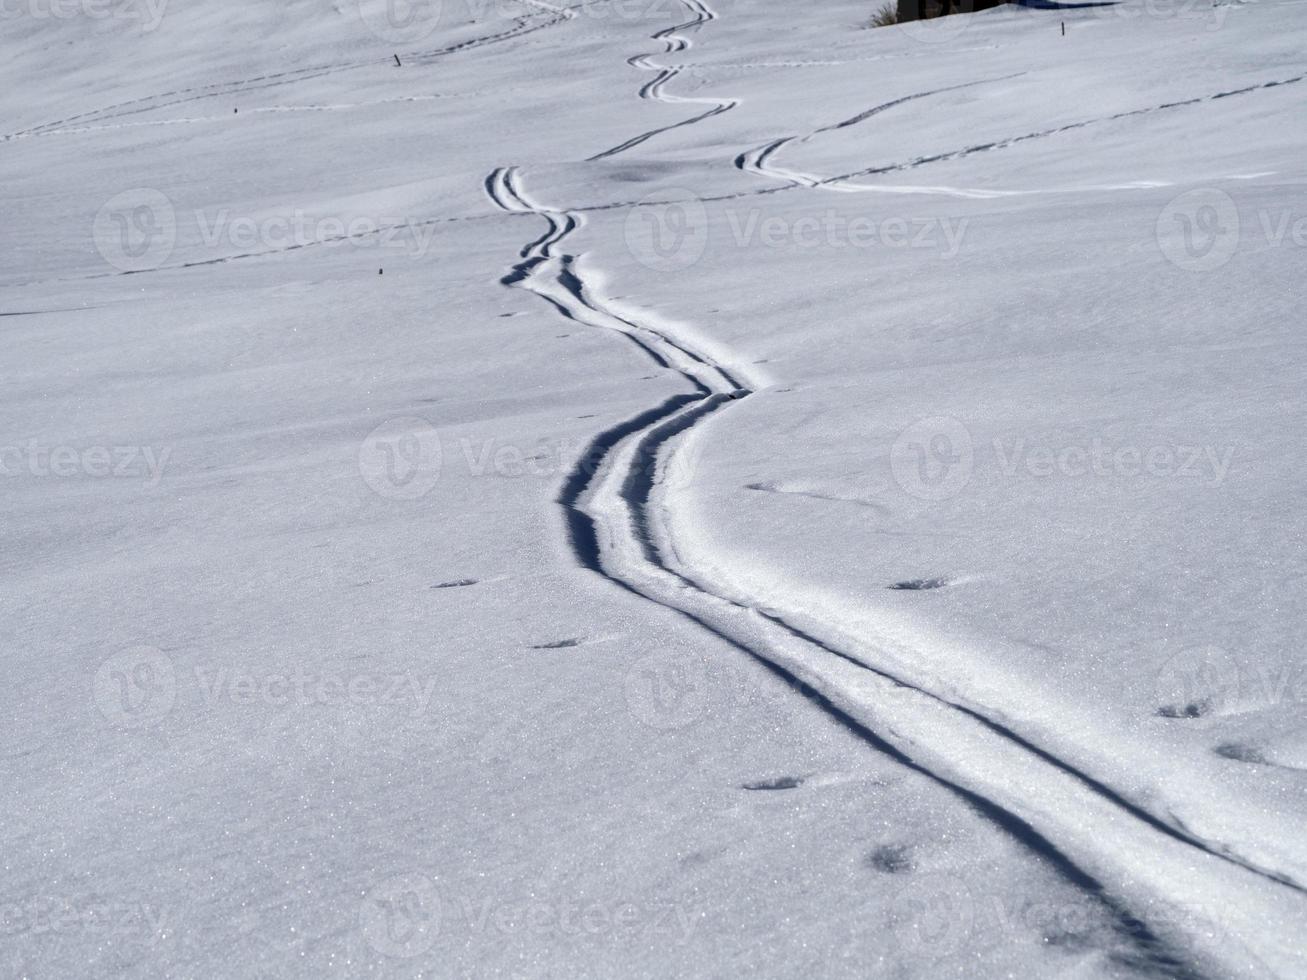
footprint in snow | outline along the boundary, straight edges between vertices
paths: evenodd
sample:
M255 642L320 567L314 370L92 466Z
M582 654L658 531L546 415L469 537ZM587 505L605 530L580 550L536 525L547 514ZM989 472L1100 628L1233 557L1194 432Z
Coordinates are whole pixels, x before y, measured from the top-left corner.
M866 861L869 867L881 872L891 874L904 874L914 870L911 846L902 844L889 844L876 847L867 857Z
M1253 746L1236 743L1226 743L1213 748L1214 753L1224 758L1245 763L1260 765L1268 765L1272 764L1259 749Z
M1183 704L1172 704L1159 707L1156 712L1158 716L1171 719L1191 719L1201 717L1209 713L1212 707L1212 703L1208 698Z
M794 789L802 785L805 777L783 776L774 779L753 781L743 784L742 788L747 791L774 791Z
M931 578L929 579L915 579L898 582L886 587L891 590L901 590L916 591L937 589L951 585L950 579L944 578Z
M440 589L459 588L466 587L478 584L479 580L475 579L462 579L439 583L430 587L433 589Z

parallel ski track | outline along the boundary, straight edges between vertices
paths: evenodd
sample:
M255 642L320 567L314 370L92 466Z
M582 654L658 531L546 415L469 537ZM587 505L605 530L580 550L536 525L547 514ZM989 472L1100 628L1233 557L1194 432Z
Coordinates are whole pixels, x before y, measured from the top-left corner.
M735 159L736 169L785 182L785 190L797 186L822 188L840 191L880 191L878 187L847 183L857 178L909 171L931 164L959 159L978 153L1004 149L1027 142L1046 138L1115 121L1183 108L1296 84L1307 78L1305 73L1230 90L1095 117L1047 129L994 140L898 163L869 167L836 176L822 176L778 168L770 161L785 147L810 140L818 135L857 124L876 114L914 100L972 86L1007 80L1018 76L1012 75L914 94L882 104L846 120L816 129L803 136L782 137L740 154Z
M1147 970L1174 977L1202 975L1204 970L1130 910L1130 904L1148 907L1180 889L1209 927L1233 899L1262 927L1273 921L1291 934L1294 919L1283 910L1283 896L1307 894L1301 884L1167 822L974 705L960 703L815 635L680 566L666 522L666 482L686 434L752 394L729 369L659 329L618 313L588 289L579 257L559 251L584 220L581 210L538 205L524 193L518 168L505 167L486 177L486 195L503 212L536 214L548 225L542 235L524 245L502 285L528 289L571 320L624 334L659 365L678 372L693 388L598 434L558 494L576 562L625 590L693 621L804 691L808 697L878 750L947 787L1044 859L1069 882L1102 903ZM845 178L796 179L768 167L769 158L788 143L854 125L899 104L965 86L952 86L893 100L799 138L785 137L736 158L739 169L787 179L791 186L818 186ZM698 0L682 0L695 19L660 33L674 51L689 43L675 34L716 16ZM1200 958L1246 965L1259 959L1229 936L1223 950L1208 945ZM589 159L604 159L669 130L726 111L718 110L633 138ZM663 69L639 94L654 99L677 69ZM1290 80L1109 117L1154 111L1296 81ZM1149 856L1149 869L1131 867L1131 856L1143 852ZM1194 939L1195 929L1172 926L1172 935ZM1071 126L1020 137L1028 140L1077 127ZM1113 839L1124 845L1118 855L1103 846ZM655 69L642 55L629 63Z
M776 167L772 160L781 149L792 144L805 142L819 135L856 125L874 116L914 100L1018 77L1019 74L981 80L913 94L886 102L846 119L817 128L803 136L782 137L740 154L734 160L737 169L784 183L777 190L789 190L798 187L845 191L875 191L875 187L843 184L851 177L897 171L1061 133L1098 123L1214 101L1297 83L1307 77L1300 75L1179 101L1114 114L1020 136L1011 139L919 159L910 164L868 169L840 177L826 178ZM1301 895L1307 895L1307 887L1292 874L1241 854L1236 847L1196 835L1170 810L1159 814L1149 801L1136 801L1028 737L1020 734L984 705L966 704L926 690L930 683L896 676L891 679L917 688L967 714L1004 737L1017 742L1067 774L1072 775L1098 795L1110 801L1158 832L1290 889ZM859 644L847 637L826 638L824 646L855 650ZM858 661L870 666L876 658L861 654Z
M714 593L668 558L656 497L678 440L695 427L753 394L731 368L720 365L677 337L616 312L587 288L579 257L560 250L583 218L534 203L523 190L517 167L495 169L485 180L485 192L495 206L508 213L534 212L547 223L545 233L523 246L501 284L534 292L568 320L624 334L659 366L678 372L692 388L597 434L565 480L556 499L563 512L570 548L578 564L632 594L683 616L730 644L797 689L871 746L952 791L1043 859L1066 881L1099 903L1148 969L1174 978L1205 975L1173 949L1033 821L984 787L984 780L952 772L945 751L924 747L934 740L923 733L936 719L910 720L917 707L895 716L890 731L882 733L878 709L859 692L872 677L879 691L912 691L917 700L932 698L795 629L779 617Z
M701 122L729 111L739 105L735 99L708 99L673 95L665 91L666 85L681 73L682 67L662 67L653 63L648 55L638 55L628 60L628 64L639 69L657 72L656 76L639 90L639 98L673 104L710 105L709 110L672 124L647 131L587 158L587 163L613 157L664 133ZM696 29L717 18L716 13L700 0L680 0L691 12L692 20L657 32L651 38L664 42L666 55L689 50L693 42L679 32Z

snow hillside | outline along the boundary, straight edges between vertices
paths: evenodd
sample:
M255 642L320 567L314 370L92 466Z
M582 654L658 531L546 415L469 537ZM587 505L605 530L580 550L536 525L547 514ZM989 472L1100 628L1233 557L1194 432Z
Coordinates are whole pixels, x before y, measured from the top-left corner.
M5 658L0 972L7 976L1014 976L1291 977L1307 975L1307 674L1302 530L1307 3L1279 0L1033 4L871 30L868 0L586 0L33 2L0 11L2 289L0 654Z

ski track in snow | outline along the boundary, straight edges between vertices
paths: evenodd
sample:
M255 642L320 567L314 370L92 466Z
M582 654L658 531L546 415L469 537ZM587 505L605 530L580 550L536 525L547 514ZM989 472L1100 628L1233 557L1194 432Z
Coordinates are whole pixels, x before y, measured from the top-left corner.
M678 372L693 388L598 434L559 491L570 547L578 564L639 597L684 616L750 657L798 689L871 746L951 790L1049 863L1064 879L1099 901L1148 966L1169 976L1198 976L1203 972L1129 909L1182 898L1204 918L1216 923L1234 898L1253 923L1293 929L1281 903L1284 892L1305 893L1288 874L1262 867L1222 845L1203 840L1174 818L1163 819L981 709L879 665L862 651L851 653L681 564L667 527L679 459L694 431L752 393L730 368L700 353L669 332L616 311L589 286L580 256L558 251L585 220L579 210L540 205L525 193L518 168L504 166L486 177L485 194L504 213L537 215L547 223L545 233L524 245L502 285L530 290L571 321L623 334L660 366ZM738 169L787 181L787 186L826 187L850 177L900 168L874 168L836 179L796 175L769 167L769 158L785 145L860 123L896 105L985 81L905 96L799 137L782 138L736 157ZM904 169L1084 126L1299 81L1295 78L1094 120L912 162ZM702 25L716 16L698 0L682 0L695 19L657 34L674 52L689 44L675 32ZM738 103L713 101L714 111L640 135L588 159L604 159L674 128L702 121ZM640 90L640 97L668 100L661 90L679 69L659 69L659 75ZM1231 964L1255 954L1226 947ZM655 69L644 55L630 64ZM1196 930L1177 929L1192 939Z
M701 122L731 110L739 104L738 100L700 98L676 96L665 91L665 86L683 71L681 66L664 67L654 64L648 55L638 55L628 60L628 64L637 68L657 72L656 77L640 89L638 95L642 99L674 104L710 105L707 111L679 122L647 131L588 158L587 162L610 158L664 133ZM665 42L667 54L678 53L689 49L693 44L688 38L681 36L679 32L695 29L717 18L716 13L700 0L680 0L693 13L690 21L657 32L651 38Z
M922 748L939 737L931 733L940 712L920 713L920 703L906 704L891 724L893 734L877 734L884 720L876 700L900 701L911 688L800 632L776 615L717 594L669 559L659 494L675 461L677 442L692 429L753 392L739 384L731 368L717 364L669 334L616 313L588 289L577 256L555 253L555 248L582 224L579 216L535 204L522 190L517 168L496 169L485 181L485 191L495 206L509 213L533 212L546 221L546 233L525 246L501 284L533 291L569 320L623 334L640 345L656 363L680 374L693 388L596 435L564 482L556 501L563 509L570 548L577 563L631 594L683 616L738 649L805 695L869 745L953 792L1046 861L1065 880L1098 901L1149 966L1176 978L1202 976L1061 847L998 795L968 784L982 781L953 775L944 751ZM865 697L870 683L875 697Z
M407 96L348 103L255 106L247 108L246 115L274 113L319 112L339 112L385 105L428 102L444 99L476 97L488 93L480 92L461 93L434 93L427 95ZM90 125L40 130L3 137L5 141L61 135L77 135L126 129L191 124L230 122L234 117L225 113L220 115L169 118L103 125Z
M1018 77L1011 75L912 94L883 103L843 120L814 129L806 135L783 137L738 155L734 162L737 169L783 182L785 190L801 187L846 191L882 191L874 186L841 185L847 177L889 172L936 161L955 158L1110 121L1247 94L1298 82L1307 78L1306 74L1200 97L1117 113L1002 141L920 159L912 164L870 169L842 177L826 178L776 167L769 161L779 150L791 144L807 142L817 136L856 125L880 113L918 99ZM1306 895L1307 888L1290 873L1270 867L1239 853L1239 849L1223 842L1205 839L1195 834L1170 810L1157 813L1155 802L1134 800L1057 755L1054 751L1017 732L990 709L966 699L951 698L939 693L945 686L938 681L907 680L897 676L891 678L974 717L979 722L1004 737L1017 742L1052 765L1083 782L1085 786L1162 834ZM1008 192L969 191L956 188L916 188L912 189L955 193L966 196L983 196ZM845 636L823 644L855 649L858 643ZM864 652L858 661L866 664L869 658Z
M328 75L387 64L390 59L367 59L355 61L307 67L224 82L178 89L110 105L0 136L0 143L20 138L47 134L51 130L61 130L74 123L97 123L220 96L238 95L313 79ZM406 61L410 64L427 64L444 56L514 39L564 22L576 16L572 9L556 7L538 0L522 0L523 4L539 11L514 18L510 26L502 30L438 48L408 54Z
M117 270L45 279L27 280L4 284L4 288L18 288L52 282L82 282L110 278L144 275L226 264L239 261L276 256L311 249L376 239L389 240L401 233L436 227L441 225L490 220L497 216L484 214L472 214L461 216L432 218L382 226L355 233L346 233L264 249L180 262L168 263L137 270Z
M977 153L1005 148L1025 142L1048 137L1108 122L1207 103L1222 99L1298 83L1307 78L1307 74L1300 74L1286 79L1274 80L1252 86L1120 112L1000 140L974 145L958 150L926 156L904 163L868 168L842 175L821 179L820 184L839 184L858 177L877 175L912 169L932 163L958 159Z
M782 137L740 154L734 161L737 169L767 178L784 182L785 188L804 187L856 193L938 193L969 197L991 197L1038 193L1059 193L1069 189L1051 189L1039 191L1002 191L940 187L884 187L847 183L856 178L913 170L929 164L960 159L977 153L1003 149L1026 142L1049 137L1109 122L1207 103L1222 99L1298 83L1307 78L1306 73L1284 79L1274 80L1252 86L1110 114L1052 128L917 158L911 161L864 169L837 176L823 176L776 167L771 161L781 149L793 144L807 142L819 135L858 124L879 113L917 99L978 85L1007 80L1020 76L1013 75L918 93L884 103L848 119L816 129L803 136ZM1115 187L1087 189L1127 189Z
M1009 80L1025 73L1019 73L994 79L959 84L908 95L880 104L841 121L818 128L801 137L795 136L783 137L738 155L734 161L736 168L759 176L785 181L792 185L816 188L824 183L822 178L796 171L781 170L769 164L770 158L787 145L807 142L819 135L857 125L878 114L913 101L994 82Z
M1248 919L1271 931L1293 929L1294 921L1277 901L1285 891L1304 892L1291 877L1201 838L1174 816L1160 817L1020 733L985 709L879 665L873 653L826 637L838 627L809 629L681 564L668 530L677 470L695 433L752 392L736 368L720 363L668 329L626 314L600 296L581 256L563 251L568 239L584 226L584 212L629 207L635 201L563 209L540 204L526 193L517 167L502 167L485 178L484 192L501 213L542 218L545 232L523 245L502 284L532 291L570 321L622 335L658 366L679 373L692 388L596 435L557 495L576 562L622 589L693 621L785 680L875 749L944 786L1048 862L1068 882L1100 901L1149 966L1168 976L1200 976L1201 970L1131 910L1178 895L1213 920L1231 903L1248 910ZM908 170L1107 122L1287 85L1307 77L1301 75L1226 92L1138 109L835 177L824 177L779 169L773 161L783 148L862 122L897 105L995 79L908 95L807 134L776 139L736 157L737 169L783 182L783 186L705 199L709 202L799 188L886 191L843 182L856 178ZM94 124L215 96L254 91L377 64L372 60L296 70L148 96L1 136L0 141L61 132L71 123ZM641 54L628 63L658 73L639 93L643 99L712 106L693 118L641 134L589 158L609 158L667 132L725 113L739 102L669 96L663 89L682 68L661 68ZM418 62L531 33L575 16L566 8L525 0L540 13L526 14L503 31L408 57ZM655 34L671 54L691 44L677 32L697 28L717 17L701 0L681 0L694 19ZM309 247L315 243L163 267L188 268ZM1249 952L1229 951L1232 963ZM77 278L135 274L114 272Z

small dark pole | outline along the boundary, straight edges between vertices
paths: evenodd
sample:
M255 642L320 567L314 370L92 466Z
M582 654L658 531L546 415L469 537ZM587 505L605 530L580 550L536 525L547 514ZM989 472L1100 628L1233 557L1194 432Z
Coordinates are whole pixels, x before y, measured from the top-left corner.
M397 53L394 55L396 66L398 67L402 67L402 63Z
M1066 33L1065 28L1065 21L1061 22L1061 35L1064 37Z

